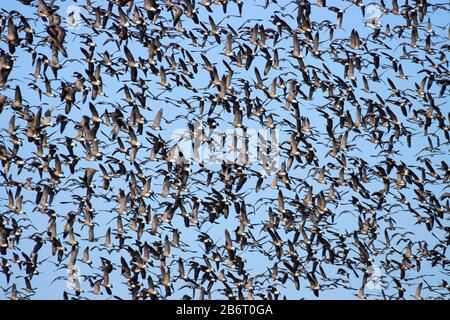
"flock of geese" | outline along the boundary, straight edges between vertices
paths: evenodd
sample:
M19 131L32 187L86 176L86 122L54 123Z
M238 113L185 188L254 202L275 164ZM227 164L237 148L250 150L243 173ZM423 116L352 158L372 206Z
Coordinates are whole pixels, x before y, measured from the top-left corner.
M362 0L245 1L241 0L81 0L75 1L21 0L1 2L0 23L0 297L4 299L62 298L69 299L297 299L302 298L449 299L450 191L449 145L450 118L448 57L450 34L448 1L397 0L368 3ZM171 134L181 127L194 148L217 149L216 133L239 154L235 161L218 157L214 162L191 157L179 147L180 138ZM265 129L270 134L257 136L257 146L250 145L246 132ZM243 132L242 141L227 133L231 130Z

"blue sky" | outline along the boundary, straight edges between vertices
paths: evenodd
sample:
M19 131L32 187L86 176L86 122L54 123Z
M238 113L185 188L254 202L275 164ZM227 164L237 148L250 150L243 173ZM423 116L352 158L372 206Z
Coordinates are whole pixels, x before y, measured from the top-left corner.
M378 72L383 80L377 83L370 80L370 88L374 93L363 93L361 73L357 73L357 83L356 94L364 110L363 98L376 99L375 92L386 101L392 97L386 79L392 79L400 90L411 88L412 109L418 109L422 107L417 99L414 84L420 82L426 74L420 71L424 68L407 60L400 60L403 41L409 43L409 36L399 40L397 36L377 43L367 43L369 51L381 53L381 67ZM33 112L41 105L44 111L53 108L52 117L64 112L64 107L60 102L58 90L55 98L41 97L27 85L34 82L45 92L43 79L35 82L30 75L34 71L29 54L22 49L18 49L15 54L16 60L8 82L9 88L0 89L1 94L14 98L14 88L19 84L25 102ZM238 16L237 6L231 2L226 15L218 5L211 14L215 22L224 27L228 24L237 30L243 25L250 28L256 23L263 24L266 30L275 27L271 22L275 10L282 10L272 3L267 10L257 4L263 1L245 1L242 18ZM40 274L32 278L33 287L38 288L33 298L44 299L59 299L67 288L63 278L49 285L58 276L66 276L65 259L61 265L54 265L55 258L51 255L51 245L48 241L39 252L39 260L51 257L39 266ZM255 227L251 231L257 238L263 236L260 223L266 219L269 205L275 210L278 190L267 187L273 178L265 179L264 189L256 194L253 189L257 179L251 177L240 191L248 194L245 199L248 213ZM418 133L412 137L413 147L407 148L406 137L402 136L396 144L397 153L390 156L398 162L402 161L410 166L425 166L417 160L417 153L429 145L422 128L401 115L400 110L394 104L392 108L405 126ZM426 241L431 249L438 243L435 237L442 239L445 233L435 227L431 236L424 224L417 225L412 213L402 206L392 208L391 215L403 232L410 231L415 235L407 235L413 242ZM334 39L348 38L351 30L356 29L362 39L374 31L365 26L366 19L359 8L344 1L327 1L327 5L346 9L342 29L335 30ZM82 275L99 273L100 257L106 257L115 263L116 267L111 277L114 295L129 299L130 295L120 275L120 256L130 257L126 252L100 252L94 249L91 253L94 269L79 262ZM119 81L102 73L106 95L97 98L94 103L100 115L107 109L111 112L114 108L106 103L126 105L123 91L117 91L125 84L134 90L138 90L129 80L129 74L121 76ZM358 228L358 212L351 203L352 196L359 197L360 201L371 202L352 192L344 195L337 205L329 205L338 215L334 228L340 233L351 232ZM301 115L308 118L317 133L318 140L326 143L325 119L317 112L316 108L327 104L326 93L317 90L311 101L300 100ZM283 69L270 71L264 82L268 87L274 77L281 74L284 80L295 78L301 80L301 73L286 60L295 63L290 54L293 39L285 33L277 45ZM115 220L106 224L116 217L117 203L94 197L92 203L95 210L96 236L103 236L109 227L115 228ZM363 158L371 169L384 159L376 156L381 150L368 141L368 135L349 132L349 143L358 147L351 151L351 156ZM202 262L202 249L197 241L198 231L184 228L182 217L178 213L172 224L182 232L181 240L199 252L195 254L186 254L172 247L173 254L187 260ZM140 109L145 118L152 120L160 108L164 108L164 119L173 120L177 115L186 113L185 106L180 102L172 104L147 98L148 110ZM233 208L228 219L221 218L214 224L207 222L201 227L219 244L224 243L224 227L231 232L240 224ZM448 280L448 268L432 267L428 261L423 260L420 272L408 269L407 278L425 276L428 283L438 286L443 278ZM78 35L91 32L82 21L80 29L67 29L66 50L70 59L78 59L83 57L79 47L87 48ZM432 38L437 49L447 43L448 13L442 10L429 12L435 33L443 37ZM74 60L67 62L58 73L58 80L54 80L49 69L47 73L54 89L59 87L61 78L68 82L74 82L73 72L79 72L85 76L86 63ZM70 192L62 191L57 194L51 207L61 216L58 220L58 232L62 232L64 225L64 217L78 206L68 202L71 198ZM342 299L352 299L361 285L362 272L358 270L359 278L351 274L349 286L355 290L331 289L322 291L319 298ZM273 266L274 260L270 261L260 253L246 250L244 254L248 273L258 274ZM298 292L289 279L284 286L277 285L279 292L291 299L316 299L308 286L308 280L301 278L301 288ZM29 23L41 31L45 30L43 21L35 18L36 9L11 1L4 1L0 5L6 11L15 10L28 17L35 17ZM303 58L306 64L320 68L325 64L334 75L344 78L344 66L332 61L329 53L324 53L324 61L313 58L310 53ZM195 106L199 105L194 95L200 96L206 92L216 94L217 90L213 87L194 93L178 87L171 92L163 92L160 98L185 99ZM225 74L227 69L223 63L225 47L223 43L206 45L211 48L205 55L216 65L219 75ZM321 191L327 192L329 184L321 185L310 175L310 167L298 167L290 170L290 176L308 180L316 195ZM103 34L95 37L96 55L107 50L112 57L124 56L123 45L119 52L113 42L105 43L107 36ZM68 153L62 144L64 136L76 136L73 123L69 123L63 135L59 135L59 127L48 128L47 133L54 133L49 140L60 147L57 152ZM146 164L143 168L144 172L152 177L152 189L157 193L161 191L163 176L156 171L162 167L160 162ZM265 59L258 55L249 70L235 68L234 81L239 78L246 79L252 83L254 78L254 66L263 71ZM275 121L293 120L292 111L282 110L282 104L274 100L265 105L266 110L273 113ZM23 208L38 230L44 230L49 218L33 209L33 203L26 203ZM173 39L162 39L161 44L167 45L174 41L189 51L197 62L201 65L200 48L194 48L184 39L178 37ZM173 132L186 127L186 121L178 120L170 123L162 122L163 130L158 132L163 139L170 139ZM387 52L398 59L409 79L399 80L392 68L386 67L390 62L380 51ZM330 146L318 143L313 145L321 168L330 163L337 164L336 160L326 156ZM311 20L319 22L328 20L335 24L336 14L325 9L313 6ZM162 93L162 87L158 84L159 78L149 72L146 77L140 70L138 76L145 79L150 92L155 95ZM40 180L38 173L24 170L19 175L16 166L12 165L8 175L22 182L30 175L36 183ZM210 80L207 72L199 64L199 71L191 81L196 88L206 87ZM128 45L135 58L148 59L148 50L135 40L130 40ZM72 108L69 118L78 123L83 115L90 115L88 104L79 102L78 108ZM19 288L25 287L23 279L14 277L25 273L13 265L14 276L7 285L4 275L0 274L0 285L5 288L16 282ZM74 149L81 158L77 168L98 167L98 162L84 159L85 149L78 143ZM391 28L405 21L399 16L381 15L380 20L383 31L388 24ZM382 267L382 276L386 284L385 293L396 294L391 276L400 277L397 270L388 275ZM411 187L400 191L391 186L393 195L404 194L414 208L418 208L416 197ZM30 227L25 231L19 247L26 253L31 252L35 242L24 237L33 233ZM218 126L222 132L232 127L233 116L222 111ZM442 153L433 155L432 162L436 166L442 161L448 162L448 142L440 147ZM429 91L436 97L435 102L444 112L448 106L448 98L437 98L439 88L435 84ZM445 192L447 185L437 182L427 184L425 188L437 196ZM438 137L443 144L446 138L435 124L431 125L429 138L436 144ZM112 183L113 190L107 193L114 196L129 183L122 178L117 178ZM0 115L0 128L6 128L13 113L12 108L6 108ZM35 146L25 142L20 151L21 158L30 158L36 150ZM383 231L389 223L379 220L379 237L375 241L376 247L383 248ZM320 50L329 50L328 31L324 29L320 34ZM198 197L205 197L211 194L211 190L195 185L192 192ZM383 188L383 182L372 178L366 188L372 192ZM368 78L373 69L368 54L363 55L364 72ZM336 274L338 267L322 264L325 271L330 278L343 277ZM75 3L57 1L60 15L66 19L66 9ZM421 279L410 281L411 286L404 285L407 290L406 297L410 298ZM159 207L157 201L151 200L147 201L154 213L163 214L165 207ZM82 286L88 298L108 298L106 294L97 297L87 292L91 289L88 282L83 281ZM291 4L276 15L296 15L295 5ZM74 229L81 239L87 238L87 229L78 224ZM72 175L66 167L64 173L66 177L81 179L85 171L81 170ZM375 265L380 265L386 258L384 254L377 255L374 251L372 257ZM244 122L249 128L260 129L261 125L256 121L245 118ZM3 210L7 209L7 194L4 186L0 192ZM186 294L192 294L191 290L176 290L172 298L179 298ZM41 46L35 49L51 58L51 51L48 46ZM184 18L182 27L195 31L196 25ZM280 125L280 141L287 141L291 133L283 132L284 126ZM259 199L274 199L255 210L253 206ZM355 118L356 108L346 101L345 109ZM23 190L24 198L33 202L34 192ZM252 99L267 99L260 91L254 90ZM198 4L202 21L206 21L209 14ZM376 297L381 294L380 290L366 289L366 294ZM146 232L141 241L153 242L157 239ZM141 149L137 157L141 161L148 155L149 151ZM113 151L112 147L106 144L101 147L106 156ZM281 188L285 197L294 197L296 192ZM425 55L421 48L413 50L407 45L407 51L418 51L417 55L423 59ZM111 127L102 126L101 130L106 136L110 135ZM206 164L209 170L219 170L220 166L216 164ZM307 95L309 89L305 84L300 84L300 90ZM94 184L101 186L101 174L97 173ZM292 235L279 231L284 240L292 239ZM86 245L94 246L83 241L80 247L79 259ZM3 143L11 145L6 133L2 133ZM165 234L172 238L168 228L160 231L163 239ZM390 204L399 202L391 195L386 200ZM305 197L306 189L297 192L301 200ZM199 164L192 164L191 172L200 170ZM175 262L171 267L172 275L178 274ZM406 243L402 242L395 247L399 250L404 250ZM124 143L129 146L126 134L120 133ZM132 108L124 107L122 111L128 116ZM349 255L354 260L359 254L353 250ZM25 127L26 123L18 118L16 124ZM423 296L433 296L433 292L424 290ZM145 136L138 136L139 140L146 146ZM157 273L159 264L155 262L155 267L149 270ZM220 190L224 187L220 181L214 188ZM401 261L399 254L393 254L392 259ZM251 168L260 171L259 164L254 164ZM300 247L296 250L304 256L305 251ZM190 120L201 117L194 112ZM121 154L115 154L117 158L127 161ZM0 45L6 51L7 46L3 40ZM440 221L448 227L448 218ZM167 61L162 61L163 67L169 68ZM212 297L223 298L216 291ZM338 134L342 134L345 129L337 129ZM176 282L175 289L184 285ZM332 173L335 177L339 172L333 169ZM177 59L181 57L180 52L175 52ZM286 16L286 20L293 24L293 20ZM312 265L308 264L305 269L311 270ZM85 10L81 9L82 14L88 16ZM206 175L198 175L205 181ZM133 169L128 162L127 169ZM270 249L269 242L264 248ZM221 112L219 106L215 113ZM355 170L354 164L349 170ZM269 47L273 41L268 40ZM205 110L210 109L207 103ZM350 236L348 243L353 242ZM409 35L409 29L404 32Z

